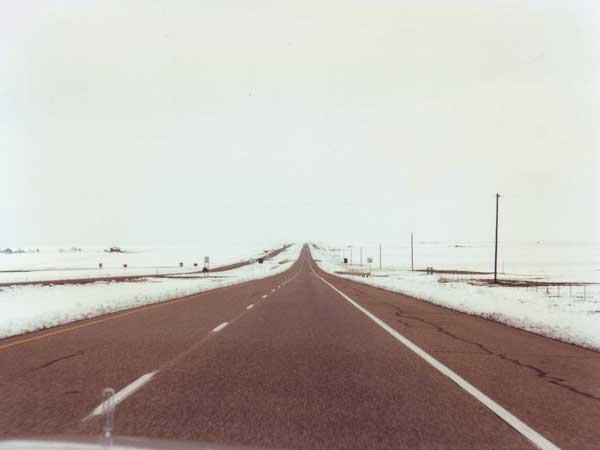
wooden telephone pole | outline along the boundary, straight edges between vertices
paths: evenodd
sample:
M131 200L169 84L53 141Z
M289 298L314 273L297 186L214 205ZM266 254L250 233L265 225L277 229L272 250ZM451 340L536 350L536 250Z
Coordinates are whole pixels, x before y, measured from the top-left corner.
M411 271L414 271L414 262L413 237L413 232L411 232Z
M494 272L494 283L497 283L497 270L498 248L498 225L499 205L499 201L500 195L498 192L496 195L496 214L495 235L495 251Z

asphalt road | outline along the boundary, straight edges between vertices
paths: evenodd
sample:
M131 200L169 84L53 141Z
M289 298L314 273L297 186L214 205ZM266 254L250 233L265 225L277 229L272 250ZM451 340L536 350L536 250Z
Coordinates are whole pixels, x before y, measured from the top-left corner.
M100 404L102 387L114 387L119 397L115 419L115 434L198 441L266 448L315 449L482 449L493 448L526 449L553 445L566 449L600 449L600 354L509 327L320 272L306 249L288 272L265 279L0 341L0 437L54 434L100 434L102 417L93 413Z

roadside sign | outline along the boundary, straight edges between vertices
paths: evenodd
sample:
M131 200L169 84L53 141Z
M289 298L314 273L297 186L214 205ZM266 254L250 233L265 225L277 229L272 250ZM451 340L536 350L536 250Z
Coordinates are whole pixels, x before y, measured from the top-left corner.
M198 263L194 263L193 265L194 267L198 267Z
M373 261L373 259L369 257L368 259L367 257L367 261L368 263L372 263Z
M259 264L263 264L264 260L263 258L258 258L258 262Z
M127 268L129 266L127 264L123 264L123 268Z
M348 262L348 258L344 258L344 264L347 264Z
M99 268L101 269L103 267L103 263L99 263Z
M180 262L179 265L179 267L183 267L183 262Z
M209 256L205 256L204 259L204 264L208 265L209 263Z

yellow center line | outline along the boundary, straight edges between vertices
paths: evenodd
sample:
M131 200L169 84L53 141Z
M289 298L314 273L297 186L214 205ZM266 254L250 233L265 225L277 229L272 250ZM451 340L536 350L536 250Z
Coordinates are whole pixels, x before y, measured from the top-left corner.
M30 342L49 337L65 333L90 326L138 313L184 301L186 301L196 296L210 293L216 290L211 288L211 290L200 292L176 299L151 305L139 307L131 310L93 321L71 326L58 330L37 336L27 338L6 344L0 346L0 351L11 347ZM222 289L234 286L228 286L221 288Z
M0 345L0 351L19 345L38 340L84 328L112 320L135 314L157 308L189 300L194 297L200 295L209 294L219 289L224 289L238 287L243 283L234 285L227 286L200 292L183 297L151 305L139 307L125 312L115 314L108 317L67 327L40 335L27 338L6 344ZM252 280L256 282L261 280Z

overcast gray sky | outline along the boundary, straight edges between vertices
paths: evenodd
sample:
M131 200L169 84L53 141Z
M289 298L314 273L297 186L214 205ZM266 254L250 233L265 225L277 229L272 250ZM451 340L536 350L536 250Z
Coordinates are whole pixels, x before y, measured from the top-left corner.
M487 240L493 238L494 193L501 192L501 237L507 240L600 240L600 2L566 1L231 1L2 1L0 31L0 246L52 243L184 242L208 236L215 240L398 240L414 229L423 240Z

